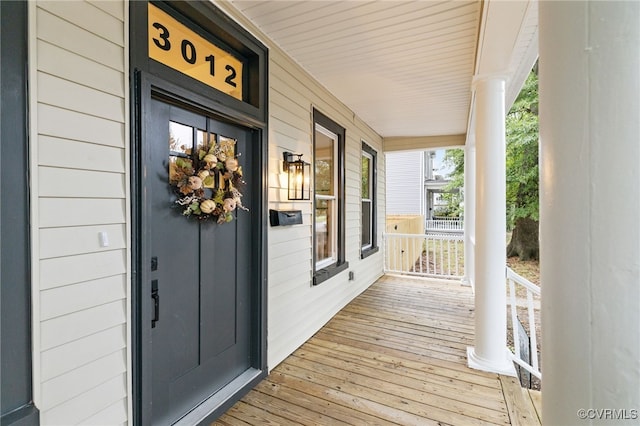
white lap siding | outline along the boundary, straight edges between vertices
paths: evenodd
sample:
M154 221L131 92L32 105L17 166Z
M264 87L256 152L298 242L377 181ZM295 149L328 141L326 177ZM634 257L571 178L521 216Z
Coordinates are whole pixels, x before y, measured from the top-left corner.
M313 268L312 251L313 231L312 200L303 202L289 202L286 195L286 180L271 179L269 191L269 209L300 209L303 213L303 225L269 229L269 303L268 307L269 321L268 363L272 369L309 338L345 305L382 275L382 262L381 251L361 261L360 254L361 217L360 213L361 149L363 139L378 152L378 230L384 229L384 158L381 138L332 95L291 60L279 49L272 47L270 51L270 63L269 176L277 177L280 173L283 151L302 153L307 161L312 160L312 107L316 108L346 129L345 159L346 167L345 182L345 249L349 270L355 273L355 280L349 281L347 271L315 287L311 286ZM381 243L381 233L377 239Z
M298 65L227 2L215 2L269 47L269 181L268 200L270 209L302 210L303 225L268 228L268 365L272 369L309 338L339 310L383 274L382 250L362 260L360 254L361 217L360 213L361 161L361 141L364 140L377 151L377 170L378 246L381 247L384 224L384 156L382 150L382 138ZM348 281L348 270L314 288L311 284L313 269L312 251L313 231L312 201L287 201L287 181L282 172L282 152L303 153L305 161L310 162L312 158L312 106L346 129L346 204L346 238L345 249L350 271L354 272L355 280Z
M99 424L127 424L129 414L128 329L129 305L128 180L128 127L127 40L128 26L124 1L44 1L30 4L30 68L32 184L34 319L34 397L44 425ZM100 245L99 232L107 232L109 247Z
M30 4L30 41L31 155L34 327L34 397L44 425L99 424L116 425L130 423L129 318L130 265L129 220L127 38L128 26L125 2L115 1L44 1ZM274 209L301 209L304 225L269 229L268 266L268 365L272 369L311 336L341 308L383 274L382 251L360 260L360 160L362 139L377 151L377 180L378 246L383 246L385 177L382 138L225 2L219 6L267 44L270 50L269 73L269 130L268 207ZM346 259L356 279L348 281L348 270L313 288L312 283L312 201L289 202L286 195L286 179L282 175L282 151L302 153L308 162L312 157L312 106L346 128ZM110 246L101 248L99 232L107 232Z

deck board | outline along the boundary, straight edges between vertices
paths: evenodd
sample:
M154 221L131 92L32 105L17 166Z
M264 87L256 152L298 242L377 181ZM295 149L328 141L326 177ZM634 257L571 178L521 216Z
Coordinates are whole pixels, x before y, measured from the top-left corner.
M455 282L384 276L342 310L307 342L271 372L269 376L213 424L224 425L300 424L305 425L374 425L486 425L540 425L531 397L520 389L516 380L468 368L466 364L466 348L473 345L473 296L470 288Z
M528 392L539 420L541 423L542 419L542 405L541 392L537 390L529 390Z

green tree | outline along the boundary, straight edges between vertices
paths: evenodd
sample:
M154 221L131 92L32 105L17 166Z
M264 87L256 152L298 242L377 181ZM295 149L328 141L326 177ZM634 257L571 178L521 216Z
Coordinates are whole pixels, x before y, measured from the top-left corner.
M506 118L506 180L507 224L508 228L513 230L511 240L507 248L507 257L518 256L521 260L538 259L539 255L538 227L539 223L539 191L538 144L539 135L538 126L538 78L536 65L530 73Z
M442 215L450 217L458 217L462 216L464 212L464 208L462 204L463 198L462 189L464 185L464 150L460 149L449 149L445 151L445 155L443 160L444 164L452 168L448 176L450 181L445 188L445 191L442 195L442 199L448 202Z
M520 93L506 117L506 200L507 228L512 231L512 237L507 249L507 257L518 256L521 260L538 259L539 255L538 229L539 219L539 202L538 183L539 179L538 156L538 80L536 64L524 84ZM449 176L451 180L446 189L462 188L464 184L464 155L461 149L446 150L444 161L453 169ZM460 193L449 193L442 196L448 201L447 212L452 215L460 214Z

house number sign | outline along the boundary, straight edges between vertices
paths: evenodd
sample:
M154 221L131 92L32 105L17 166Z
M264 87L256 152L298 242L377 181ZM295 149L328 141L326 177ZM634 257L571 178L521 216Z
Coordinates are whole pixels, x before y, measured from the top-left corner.
M157 7L149 3L148 7L149 57L167 66L229 95L242 101L242 87L243 63L229 53L223 50L197 34Z

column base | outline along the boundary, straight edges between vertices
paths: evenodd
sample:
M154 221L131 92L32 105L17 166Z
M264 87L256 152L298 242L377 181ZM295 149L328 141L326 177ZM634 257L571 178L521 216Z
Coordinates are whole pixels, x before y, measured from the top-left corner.
M473 293L475 294L475 287L473 282L470 277L465 275L465 276L462 277L461 282L462 285L465 286L471 287Z
M468 367L474 369L508 376L517 377L517 375L514 364L511 360L511 352L505 347L506 352L504 362L496 362L487 360L476 355L473 347L467 347Z

